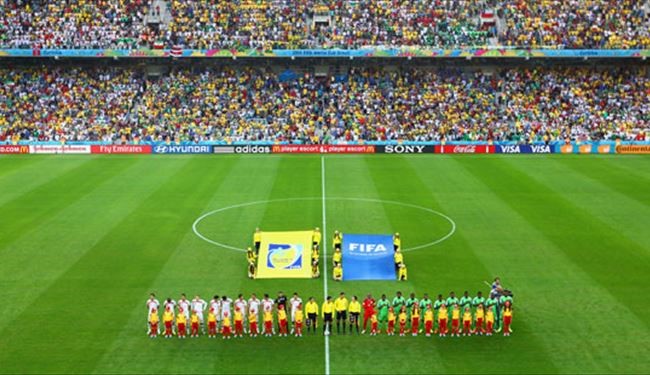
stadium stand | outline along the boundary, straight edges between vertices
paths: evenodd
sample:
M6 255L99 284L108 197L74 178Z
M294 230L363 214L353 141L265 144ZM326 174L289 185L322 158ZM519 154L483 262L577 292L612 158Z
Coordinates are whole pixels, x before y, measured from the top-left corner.
M650 48L650 10L647 2L636 0L410 0L307 0L298 2L289 0L138 0L98 1L72 0L64 2L9 0L0 0L0 48L135 48L240 49L245 48L268 49L340 48L351 49L369 46L414 46L443 48L493 46L563 48L568 49L591 48L625 49L636 48Z
M605 68L567 67L479 69L444 68L352 67L347 71L318 76L311 71L301 72L239 66L238 67L178 68L153 79L137 68L72 68L68 67L0 69L0 142L37 141L55 141L152 142L169 140L185 143L200 142L240 142L335 143L390 140L415 141L503 141L600 140L604 139L643 140L650 124L650 78L643 67L613 67Z

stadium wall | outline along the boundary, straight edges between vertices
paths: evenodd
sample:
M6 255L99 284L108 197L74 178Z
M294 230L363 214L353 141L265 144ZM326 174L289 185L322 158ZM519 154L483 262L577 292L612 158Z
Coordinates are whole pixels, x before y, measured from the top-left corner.
M152 154L156 155L173 154L209 154L213 155L232 154L511 154L515 155L520 154L650 154L650 142L626 142L602 141L600 142L555 142L549 143L519 144L511 142L501 142L495 143L477 142L419 143L414 142L394 143L370 142L362 144L341 144L315 145L252 143L228 144L127 144L123 145L70 142L65 144L49 143L13 144L0 144L0 154Z

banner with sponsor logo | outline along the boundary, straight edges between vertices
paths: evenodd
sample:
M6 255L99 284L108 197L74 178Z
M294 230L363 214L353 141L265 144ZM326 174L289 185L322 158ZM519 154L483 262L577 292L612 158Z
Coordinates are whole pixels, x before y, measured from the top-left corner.
M616 153L621 154L650 154L650 145L617 145L615 149Z
M395 280L396 276L394 264L393 239L393 235L351 234L343 234L342 245L342 258L343 280Z
M272 145L272 153L282 153L305 154L371 154L376 152L376 146L372 145Z
M29 148L31 154L91 154L91 146L87 145L30 145Z
M30 147L26 145L0 145L0 154L28 154L30 151Z
M290 232L261 232L261 241L258 259L257 273L256 278L262 279L277 278L311 278L311 247L313 231L294 231Z
M438 145L434 147L435 153L450 154L490 154L495 153L495 145L479 144L462 144L460 145Z
M268 154L272 152L272 146L268 145L240 145L236 146L213 146L213 152L216 154Z
M434 146L430 145L384 145L380 146L376 146L376 153L399 154L415 154L434 153Z
M154 154L208 154L212 153L212 146L208 145L158 145L154 146L152 150Z
M91 148L91 153L94 154L152 154L152 145L92 145Z
M512 154L549 154L555 152L554 148L550 145L495 145L495 153Z

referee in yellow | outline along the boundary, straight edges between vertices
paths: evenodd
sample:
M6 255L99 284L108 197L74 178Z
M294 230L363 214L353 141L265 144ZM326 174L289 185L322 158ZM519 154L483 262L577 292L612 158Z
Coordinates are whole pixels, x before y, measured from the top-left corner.
M322 311L324 330L324 335L329 335L331 331L332 325L332 316L334 309L334 304L331 296L327 296L326 301L323 302L321 311Z
M317 226L313 232L312 239L312 248L314 248L314 247L318 249L320 248L321 237L321 233L319 228Z
M338 298L334 301L334 306L336 314L336 318L337 334L340 334L340 329L341 321L343 326L343 333L344 335L346 330L345 327L345 323L346 325L348 307L349 303L347 298L345 297L345 293L341 292Z
M307 315L307 321L306 319L307 327L307 332L309 332L311 328L313 333L316 333L317 321L318 312L319 308L313 297L310 297L308 301L305 306L305 312Z
M340 234L338 230L337 229L334 233L333 242L334 250L341 250L342 238L341 232Z
M261 243L261 232L259 228L256 228L256 229L253 236L253 240L256 251L256 256L257 254L258 256Z
M401 246L401 242L400 235L399 233L395 233L394 238L393 236L394 251L396 251L400 250Z
M353 331L353 326L355 326L357 334L359 334L359 320L361 309L361 305L358 300L357 296L353 296L349 304L349 311L348 309L350 315L349 320L350 325L349 329L351 335Z

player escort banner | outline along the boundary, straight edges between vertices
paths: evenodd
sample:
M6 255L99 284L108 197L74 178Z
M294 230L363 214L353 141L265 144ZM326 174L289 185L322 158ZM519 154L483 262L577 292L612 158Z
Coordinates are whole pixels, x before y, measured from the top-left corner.
M342 258L343 280L395 280L396 276L394 264L393 241L393 235L347 234L343 234L342 247Z
M311 246L313 231L294 231L292 232L262 232L260 248L258 258L257 273L256 278L260 279L277 278L312 278L310 261L311 251Z

